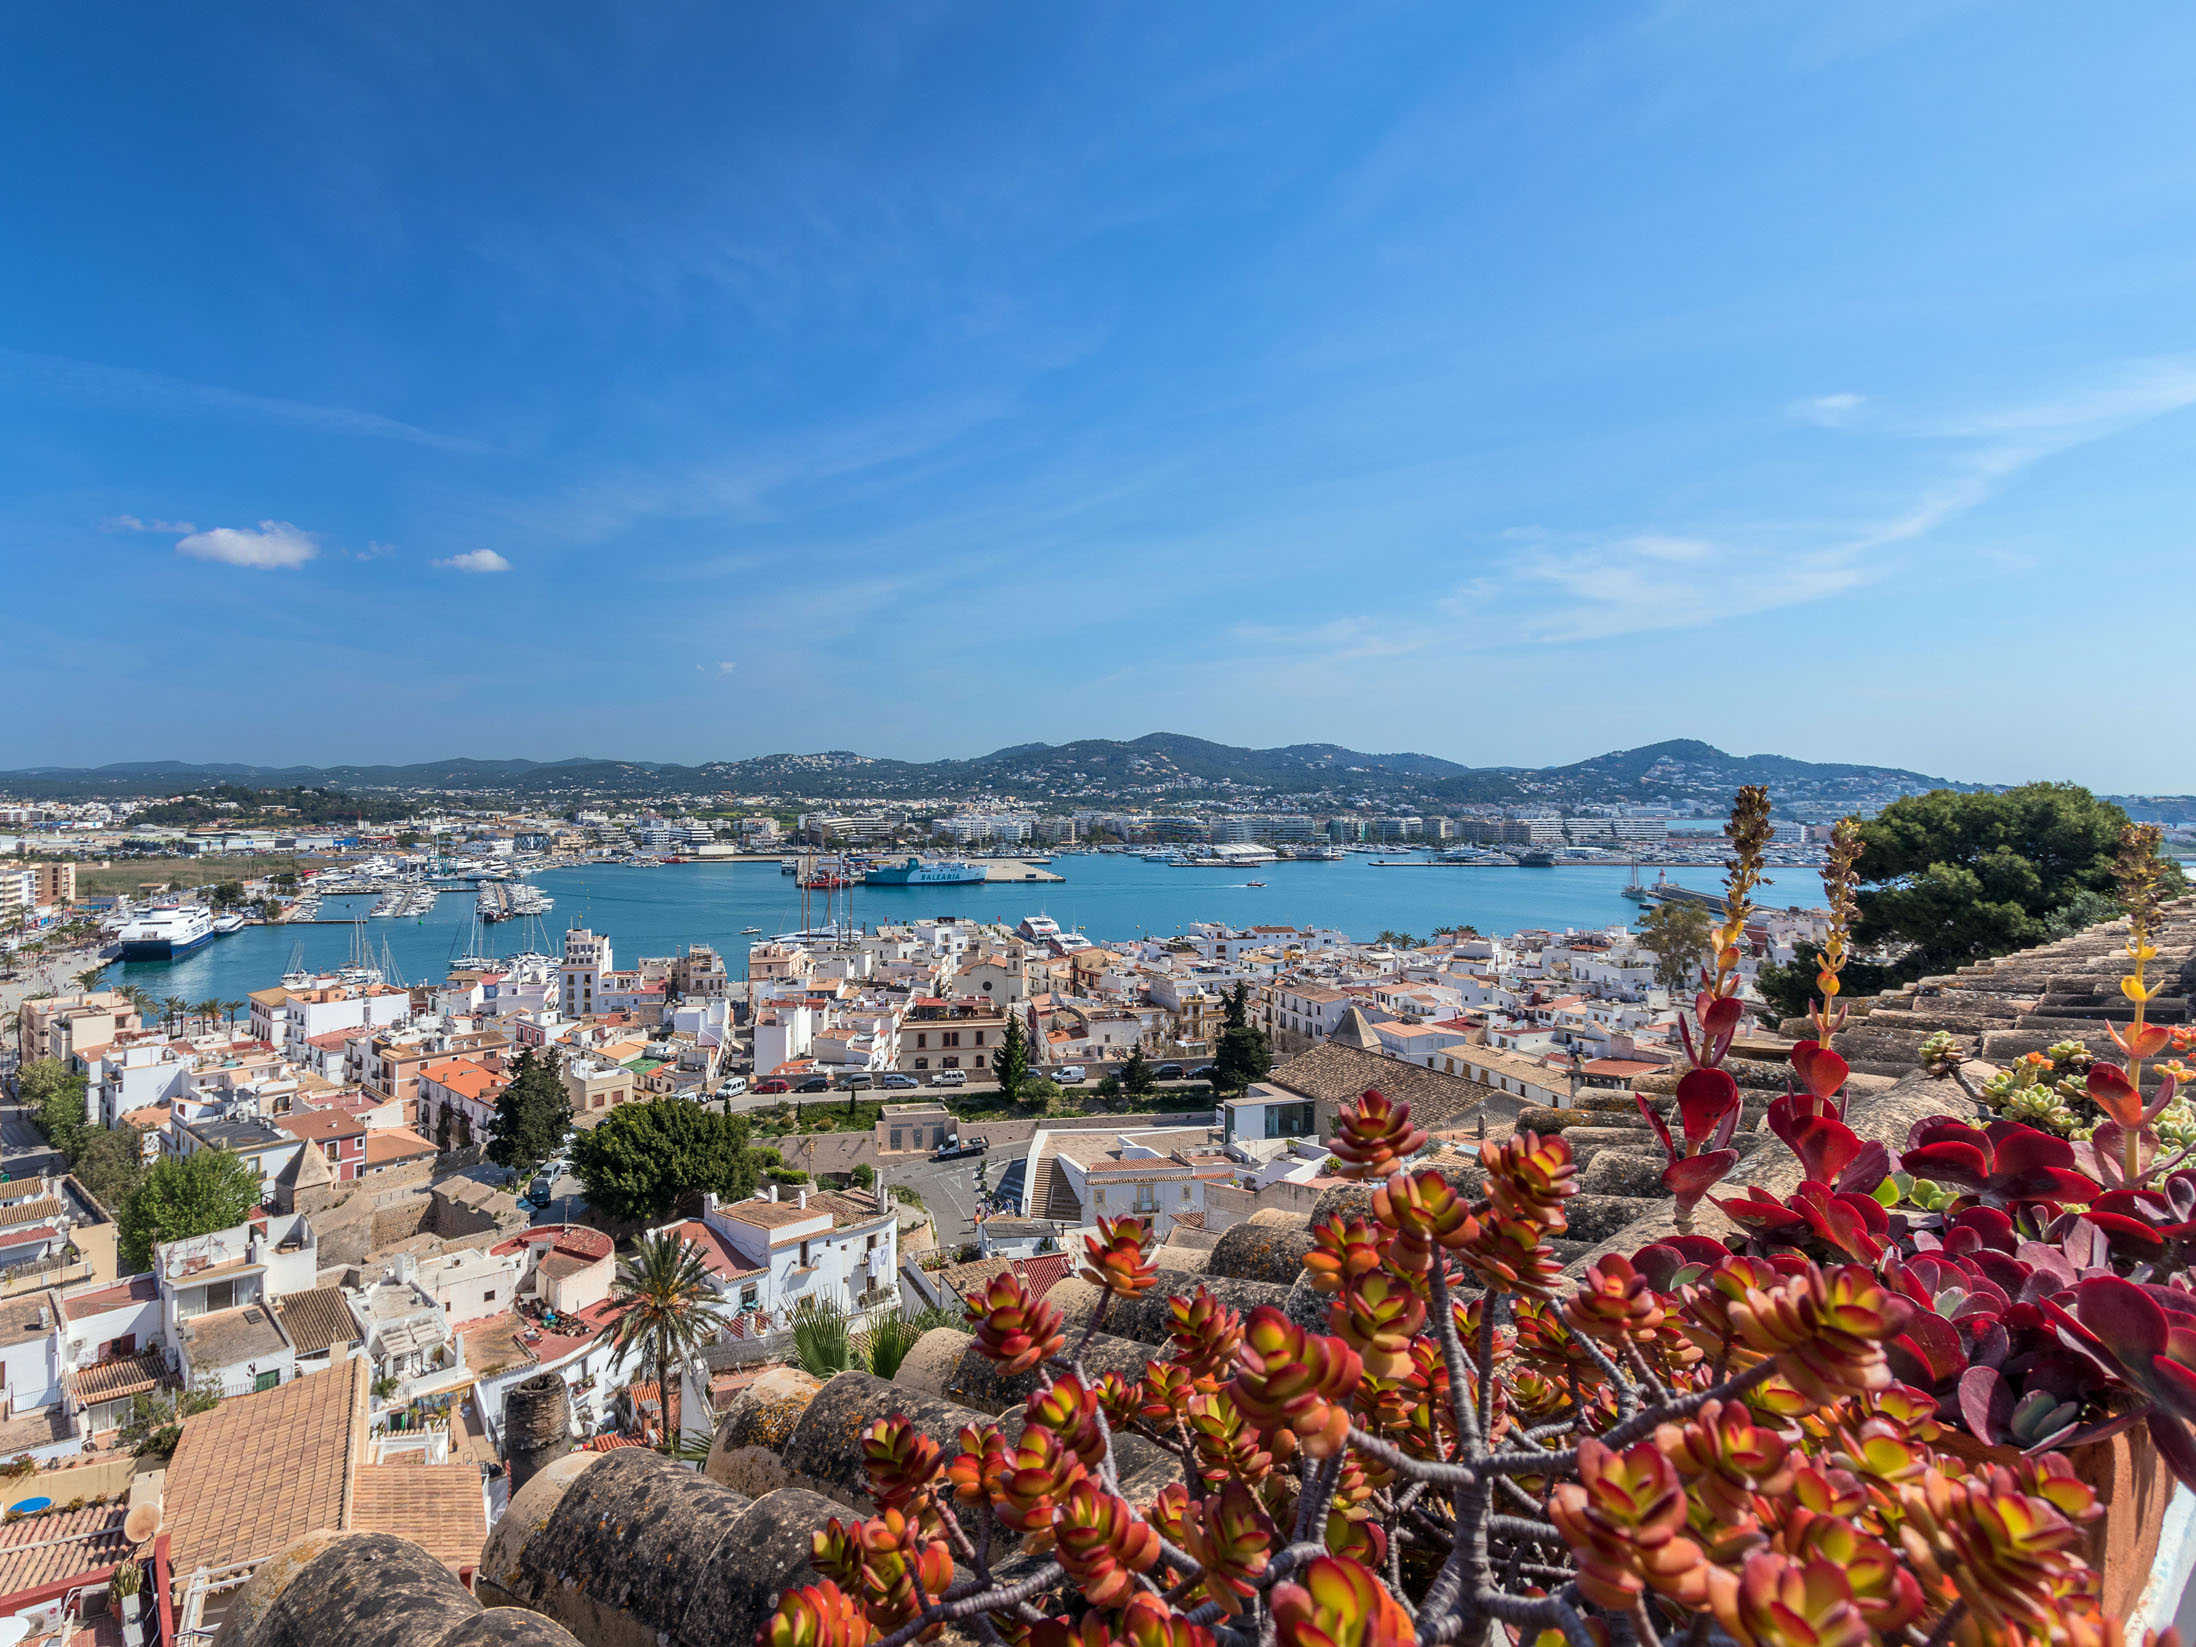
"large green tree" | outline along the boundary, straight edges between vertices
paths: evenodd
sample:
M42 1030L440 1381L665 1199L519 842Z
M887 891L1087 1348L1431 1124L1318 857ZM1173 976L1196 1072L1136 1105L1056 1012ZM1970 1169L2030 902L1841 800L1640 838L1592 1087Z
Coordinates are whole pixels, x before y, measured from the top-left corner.
M1009 1002L999 1046L992 1059L993 1072L1003 1098L1010 1103L1017 1098L1030 1066L1028 1040L1015 1005Z
M82 1149L72 1160L72 1172L79 1183L102 1206L111 1210L125 1206L145 1177L140 1130L127 1124L114 1129L89 1129Z
M665 1217L681 1196L694 1191L712 1191L731 1200L753 1195L762 1172L779 1161L776 1151L751 1148L748 1118L722 1114L686 1099L662 1098L619 1107L576 1141L572 1160L589 1204L614 1218L630 1222L645 1222Z
M487 1152L494 1164L514 1169L524 1176L556 1152L571 1121L570 1105L553 1058L538 1057L532 1048L525 1048L513 1063L511 1080L497 1099Z
M1708 911L1702 906L1673 900L1656 903L1639 918L1638 927L1642 942L1656 955L1655 978L1659 986L1676 994L1697 985L1700 966L1709 958L1712 927Z
M1865 959L1887 968L1876 984L1909 980L2043 942L2115 912L2112 864L2127 817L2122 809L2071 783L2032 783L2000 793L1964 793L1942 790L1901 798L1861 825L1859 916L1854 935ZM2179 867L2167 861L2161 881L2168 897L2186 889Z
M1124 1063L1119 1073L1120 1085L1124 1092L1133 1097L1147 1094L1153 1091L1157 1084L1152 1064L1146 1059L1140 1044L1132 1049L1130 1056Z
M25 1064L18 1078L18 1096L47 1140L73 1163L85 1147L92 1132L85 1119L87 1081L83 1076L72 1072L61 1060L47 1057Z
M150 1268L155 1245L225 1229L241 1223L262 1201L262 1185L257 1171L240 1156L217 1150L199 1150L187 1156L165 1158L149 1171L118 1213L119 1258L123 1271L134 1272Z
M1270 1048L1263 1030L1249 1022L1249 994L1246 982L1239 981L1226 1000L1224 1027L1216 1050L1214 1086L1224 1092L1240 1094L1252 1082L1263 1078L1271 1068Z

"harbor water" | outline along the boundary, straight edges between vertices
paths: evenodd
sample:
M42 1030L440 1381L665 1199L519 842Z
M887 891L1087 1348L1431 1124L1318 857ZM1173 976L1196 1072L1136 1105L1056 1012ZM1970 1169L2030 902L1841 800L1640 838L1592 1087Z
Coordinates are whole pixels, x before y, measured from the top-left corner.
M1041 912L1099 942L1178 933L1193 921L1328 927L1365 941L1388 929L1425 939L1434 929L1469 923L1483 932L1600 927L1635 920L1640 908L1623 895L1632 873L1624 864L1556 867L1442 866L1380 867L1363 854L1336 862L1282 861L1247 871L1172 868L1130 855L1072 854L1053 861L1062 883L854 888L853 920L868 927L941 915L1011 923ZM505 921L482 928L487 954L513 953L535 941L556 952L567 927L586 926L611 938L618 964L704 942L716 948L735 977L744 976L750 926L770 935L798 927L801 909L796 883L770 862L607 865L550 870L531 879L555 904L539 924ZM344 965L374 899L361 896L324 898L318 923L245 927L175 961L116 964L108 982L143 986L159 997L235 999L279 981L295 954L313 971ZM450 892L417 916L366 919L363 936L378 960L383 948L407 982L438 979L469 944L474 894ZM1759 898L1764 903L1818 904L1821 886L1811 871L1783 870ZM1707 867L1668 870L1669 883L1707 891L1720 886L1720 872ZM820 892L811 918L823 921Z

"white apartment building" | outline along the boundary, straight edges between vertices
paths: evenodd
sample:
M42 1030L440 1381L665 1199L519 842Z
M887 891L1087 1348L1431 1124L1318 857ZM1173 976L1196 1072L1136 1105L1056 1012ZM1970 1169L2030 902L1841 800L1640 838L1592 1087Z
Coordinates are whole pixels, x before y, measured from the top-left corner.
M661 1227L696 1246L710 1269L726 1317L741 1320L741 1332L786 1326L805 1298L829 1303L852 1315L885 1306L897 1293L897 1219L890 1206L858 1193L798 1190L783 1195L776 1184L750 1200L723 1203L712 1193L704 1195L702 1218Z
M613 970L612 946L608 937L583 928L566 932L563 956L559 971L563 1012L568 1017L587 1016L597 1011L596 998L604 976Z

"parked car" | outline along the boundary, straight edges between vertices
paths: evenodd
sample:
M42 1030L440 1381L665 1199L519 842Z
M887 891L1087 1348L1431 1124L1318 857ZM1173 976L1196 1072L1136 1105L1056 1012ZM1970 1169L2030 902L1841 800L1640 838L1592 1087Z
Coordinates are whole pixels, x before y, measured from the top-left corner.
M1185 1078L1184 1066L1178 1063L1169 1062L1158 1065L1154 1071L1154 1078L1160 1080L1180 1080Z
M982 1136L975 1136L965 1140L955 1137L949 1139L945 1145L935 1150L931 1158L935 1161L945 1161L984 1153L988 1148L988 1139Z
M832 1084L829 1076L815 1075L806 1078L795 1084L792 1090L797 1094L829 1092Z
M1215 1065L1208 1064L1199 1067L1191 1073L1191 1079L1211 1082L1219 1073Z
M868 1090L875 1085L875 1077L868 1071L856 1071L843 1075L839 1080L838 1085L840 1090L851 1092Z
M957 1069L948 1069L936 1072L932 1077L930 1084L934 1087L960 1087L966 1084L967 1076L965 1071Z
M899 1072L888 1072L880 1077L878 1084L881 1088L895 1090L917 1089L920 1084L914 1076Z
M1068 1065L1058 1068L1053 1077L1055 1083L1061 1085L1073 1085L1083 1083L1087 1078L1085 1067L1078 1065Z
M526 1199L537 1205L545 1205L553 1196L554 1180L548 1173L537 1175L530 1185Z
M748 1092L748 1082L744 1077L732 1076L723 1081L718 1088L717 1096L721 1098L732 1098L744 1095Z
M784 1094L791 1091L791 1083L783 1078L772 1077L757 1081L751 1089L752 1093L759 1095Z

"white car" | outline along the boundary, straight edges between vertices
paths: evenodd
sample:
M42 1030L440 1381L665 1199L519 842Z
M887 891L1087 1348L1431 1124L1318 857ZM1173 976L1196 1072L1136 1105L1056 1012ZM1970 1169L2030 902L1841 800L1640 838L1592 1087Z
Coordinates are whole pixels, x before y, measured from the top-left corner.
M734 1076L728 1078L720 1084L717 1094L720 1098L731 1098L743 1095L748 1091L748 1081L742 1077Z
M1086 1079L1086 1072L1084 1066L1071 1065L1061 1067L1053 1078L1056 1084L1063 1085L1082 1084Z
M931 1077L932 1087L960 1087L966 1084L967 1076L965 1071L958 1069L947 1069L938 1072Z

